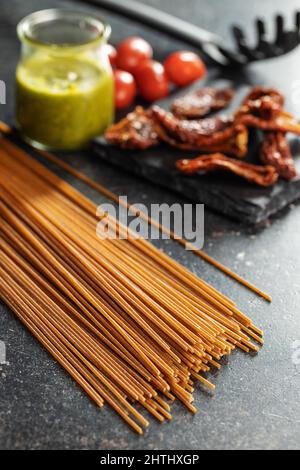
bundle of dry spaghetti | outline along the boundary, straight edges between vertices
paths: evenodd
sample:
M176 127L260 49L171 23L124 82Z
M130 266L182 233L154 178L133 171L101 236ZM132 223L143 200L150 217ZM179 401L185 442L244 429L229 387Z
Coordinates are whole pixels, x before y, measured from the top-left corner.
M178 399L192 412L197 411L193 405L193 384L197 379L210 388L215 387L202 376L213 367L221 368L218 361L238 347L247 352L259 350L252 340L262 344L262 333L236 306L236 304L144 240L133 236L126 239L103 239L96 234L96 225L99 233L117 225L119 234L128 236L127 229L107 215L103 213L103 226L96 218L96 206L73 188L9 141L0 139L0 297L55 358L100 407L106 402L140 435L149 422L142 414L143 408L160 421L171 419L169 402Z

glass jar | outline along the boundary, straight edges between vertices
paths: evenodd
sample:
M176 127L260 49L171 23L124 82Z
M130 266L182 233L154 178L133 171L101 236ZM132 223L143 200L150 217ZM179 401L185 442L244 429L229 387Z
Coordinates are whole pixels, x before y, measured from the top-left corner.
M114 113L114 88L112 71L105 46L110 35L111 27L92 15L57 9L51 9L33 13L22 20L17 29L22 45L20 61L16 73L16 123L24 138L36 147L50 149L77 149L87 145L95 135L102 134L113 121Z

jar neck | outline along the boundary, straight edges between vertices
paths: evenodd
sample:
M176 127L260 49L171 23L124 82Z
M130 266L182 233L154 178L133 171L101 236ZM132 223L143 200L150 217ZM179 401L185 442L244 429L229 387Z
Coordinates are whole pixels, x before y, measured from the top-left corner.
M49 10L43 10L32 14L23 19L17 27L18 35L22 43L37 49L46 49L58 54L70 53L74 54L83 52L85 50L91 50L99 47L107 42L111 32L110 26L96 17L77 12L71 12L66 10L54 9Z

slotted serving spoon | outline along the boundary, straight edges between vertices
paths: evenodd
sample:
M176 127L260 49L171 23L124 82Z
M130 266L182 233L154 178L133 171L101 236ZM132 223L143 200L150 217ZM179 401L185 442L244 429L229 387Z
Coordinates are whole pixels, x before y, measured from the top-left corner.
M223 39L219 36L198 27L178 18L142 3L132 0L85 0L84 3L88 3L137 21L143 24L184 41L198 48L210 59L217 64L223 66L244 66L252 62L272 58L279 57L290 52L300 44L300 11L295 14L294 28L290 30L285 28L285 18L281 15L276 16L276 34L273 41L267 40L266 33L266 26L264 21L260 19L256 19L257 39L257 43L255 47L249 46L244 31L235 25L232 29L237 48L235 51L225 47Z

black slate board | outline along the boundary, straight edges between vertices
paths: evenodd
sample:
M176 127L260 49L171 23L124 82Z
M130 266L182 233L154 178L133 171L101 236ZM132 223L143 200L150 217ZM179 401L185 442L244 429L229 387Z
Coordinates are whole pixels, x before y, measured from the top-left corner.
M272 188L260 188L244 181L233 175L222 173L207 175L197 175L189 176L181 175L175 168L175 161L181 158L197 156L195 153L179 151L164 145L145 151L135 151L123 150L107 145L103 139L98 139L93 143L93 148L97 155L107 161L137 175L145 178L156 184L175 191L195 202L203 203L210 208L242 222L257 224L278 212L293 202L300 198L300 177L289 183L281 180ZM233 103L226 113L235 110L243 98L255 82L247 77L241 76L240 72L235 72L234 77L220 78L216 72L212 72L206 82L193 85L191 89L203 86L232 87L238 91ZM251 144L247 161L258 163L257 158L259 141L257 132L253 132L251 138ZM186 89L158 104L169 110L170 103L177 95L184 94L190 91ZM293 138L291 142L295 159L300 153L299 139ZM298 161L298 168L300 174L300 161Z

